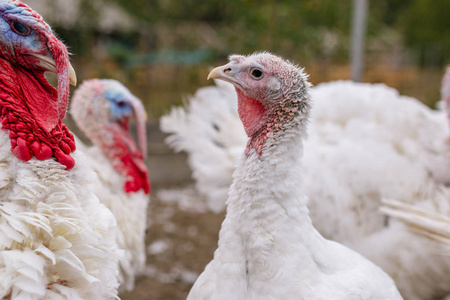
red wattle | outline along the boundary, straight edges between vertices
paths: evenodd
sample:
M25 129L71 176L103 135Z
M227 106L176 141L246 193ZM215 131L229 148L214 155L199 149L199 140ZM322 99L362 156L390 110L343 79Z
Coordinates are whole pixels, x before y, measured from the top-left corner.
M32 155L30 151L27 146L26 141L19 137L16 141L16 148L15 146L13 150L12 148L12 153L18 158L24 161L27 161L31 159L32 157Z
M126 180L124 185L124 189L127 193L132 192L137 192L142 188L146 194L150 192L150 183L149 185L147 170L141 168L136 165L130 156L125 156L122 158L122 162L129 167L134 166L128 169L128 174L127 174L130 178Z
M54 88L50 86L42 74L33 73L34 77L30 75L29 71L16 66L14 67L7 61L0 58L0 121L2 125L2 130L8 132L10 140L12 153L18 158L24 161L30 160L33 156L40 160L45 160L53 157L68 169L73 168L75 162L69 154L75 150L75 144L73 136L68 130L61 120L53 121L51 127L43 128L40 124L50 125L45 119L44 109L48 103L53 103L57 102L57 95ZM48 109L48 114L58 113L57 110ZM16 83L26 82L27 86L23 88ZM41 107L34 109L29 109L34 106ZM34 110L38 115L31 114Z
M150 192L150 185L148 171L143 160L143 156L136 148L134 141L129 136L125 128L120 125L115 124L110 126L106 126L105 130L110 131L111 135L102 135L102 149L113 164L114 168L126 178L123 187L126 193L136 192L142 189L146 194ZM108 137L113 137L112 141L106 138Z
M32 150L35 156L38 160L45 160L50 158L53 156L53 152L51 148L47 145L44 143L40 143L36 141L34 141L32 146L31 147ZM34 144L34 148L33 146Z
M265 114L266 110L262 103L252 98L247 96L240 90L237 87L236 90L238 97L238 112L241 120L244 126L246 132L249 137L252 137L258 130L260 126L260 122Z
M56 149L54 153L54 155L58 162L67 167L66 168L67 170L71 169L74 167L75 163L74 159L69 155L65 154L62 150L58 149Z

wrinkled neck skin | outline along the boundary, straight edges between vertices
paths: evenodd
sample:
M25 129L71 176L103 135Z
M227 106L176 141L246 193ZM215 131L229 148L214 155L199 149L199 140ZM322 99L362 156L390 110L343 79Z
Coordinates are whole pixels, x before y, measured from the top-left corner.
M42 73L38 72L32 72L13 65L4 59L0 57L0 118L3 130L8 132L11 143L11 151L19 159L27 161L33 157L42 160L53 158L70 169L74 166L75 162L70 155L75 149L75 144L73 136L59 118L59 113L56 105L58 97L57 91L48 84ZM53 123L57 125L49 127L48 123Z
M269 103L264 104L246 95L236 87L238 99L238 112L243 124L249 139L244 154L249 155L251 149L255 149L258 155L261 156L263 151L265 141L269 138L284 130L286 126L290 126L295 117L303 110L309 112L309 106L307 97L308 93L309 84L305 84L304 86L295 88L287 94L273 94Z
M227 206L227 215L220 232L219 241L219 247L215 254L215 260L225 261L239 265L241 281L247 283L246 292L247 299L259 299L265 295L274 294L268 290L285 280L290 281L298 279L298 270L304 270L305 277L308 277L310 261L316 248L322 245L324 240L312 225L307 206L307 199L302 191L301 183L301 159L303 150L302 139L306 130L308 103L304 103L298 108L306 112L294 115L291 120L283 124L282 129L264 141L262 155L258 156L258 151L253 148L241 160L233 176L234 180L230 190ZM236 274L223 274L227 276L236 276ZM293 265L292 270L285 267Z
M86 132L95 145L101 148L103 152L108 158L116 170L125 177L124 186L123 185L124 191L128 193L133 192L137 192L142 189L145 193L149 193L150 189L150 185L148 175L148 171L145 165L142 154L137 149L134 140L128 135L128 124L107 123L107 124L100 124L97 130L90 130Z

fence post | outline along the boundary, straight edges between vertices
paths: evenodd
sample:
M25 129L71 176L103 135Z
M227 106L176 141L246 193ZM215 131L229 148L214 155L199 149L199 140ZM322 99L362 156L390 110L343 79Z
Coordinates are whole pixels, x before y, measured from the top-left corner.
M366 32L367 20L368 0L354 0L353 11L352 34L351 49L350 53L351 63L351 72L352 80L356 82L360 82L362 81L364 66L364 43Z

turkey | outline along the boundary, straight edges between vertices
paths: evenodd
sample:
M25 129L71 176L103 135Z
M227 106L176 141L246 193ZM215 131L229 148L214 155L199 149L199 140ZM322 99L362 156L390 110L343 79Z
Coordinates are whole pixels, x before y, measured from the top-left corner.
M414 203L427 199L432 210L450 216L449 188L450 176L448 170L450 162L448 119L446 113L429 109L414 98L399 95L397 91L382 84L367 84L344 81L319 84L311 89L311 97L314 101L308 137L304 144L303 179L304 192L311 200L308 206L315 226L324 236L342 243L359 252L379 265L392 276L404 298L416 300L433 299L450 292L450 277L445 275L450 272L450 262L439 256L433 255L435 249L412 233L397 227L386 226L386 218L378 212L382 197L393 198L408 203ZM218 213L224 209L227 192L235 165L237 154L245 148L246 136L239 126L236 94L231 84L217 83L216 87L211 86L200 89L190 100L187 108L175 108L166 116L161 119L161 130L171 134L166 141L178 151L183 150L189 154L189 161L198 190L205 195L210 209ZM449 99L449 80L443 80L442 99Z
M302 171L301 164L302 138L305 134L311 102L309 95L310 85L303 70L280 58L268 53L258 53L248 56L232 55L228 64L211 70L209 77L228 81L235 86L238 97L238 113L249 138L234 174L227 202L227 214L220 231L218 246L213 259L198 278L189 294L187 299L250 299L402 299L391 278L379 268L355 252L339 244L322 237L312 224L307 207L308 200L299 184Z
M77 139L77 147L85 153L89 164L98 175L99 181L95 186L95 192L103 203L111 210L117 220L118 230L117 241L119 248L125 250L125 254L120 263L120 277L121 289L132 290L134 286L135 276L142 272L145 265L146 256L145 251L145 233L147 225L147 214L149 186L148 172L144 162L146 151L146 131L145 110L140 100L119 82L109 79L93 79L85 81L75 92L71 102L71 114L77 125L95 145L89 148ZM135 115L139 149L137 149L133 140L128 133L128 120Z
M400 220L406 224L414 231L436 242L443 247L446 255L450 255L450 218L447 216L431 212L427 209L423 208L418 205L410 205L391 199L383 199L382 201L383 205L380 207L380 211L385 214Z
M0 299L117 299L118 277L118 262L122 255L116 244L116 223L113 215L95 196L91 182L95 181L95 175L85 163L86 157L79 151L75 151L74 138L62 121L65 115L69 96L69 83L76 84L75 73L70 65L67 49L55 36L40 15L24 4L15 0L0 0L0 107L0 179ZM53 88L44 77L45 72L56 72L58 80L57 89Z

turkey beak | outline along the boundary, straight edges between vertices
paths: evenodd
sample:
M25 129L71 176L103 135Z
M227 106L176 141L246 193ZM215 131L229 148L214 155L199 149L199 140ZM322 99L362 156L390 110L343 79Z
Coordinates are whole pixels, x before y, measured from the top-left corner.
M131 98L129 102L134 112L135 119L136 123L137 132L137 136L139 148L144 159L146 159L147 155L147 143L146 126L146 122L148 117L144 107L141 101L137 98Z
M235 76L238 72L239 70L235 63L230 63L223 66L217 67L212 70L208 75L207 80L211 79L218 79L229 82L230 83L236 86L241 87L241 85L238 81Z
M222 75L222 67L217 67L210 71L210 72L207 77L207 80L212 79L221 79Z
M76 73L74 69L70 63L69 64L69 81L72 86L76 86L77 84L77 78Z
M56 61L51 57L39 54L31 53L33 54L27 54L34 57L38 59L38 63L36 63L36 65L42 68L46 71L57 74ZM73 67L72 67L69 62L69 81L71 85L76 86L77 84L77 78L76 73Z

